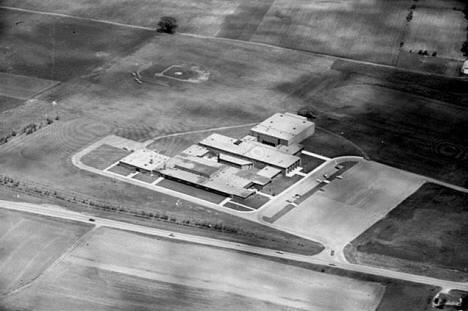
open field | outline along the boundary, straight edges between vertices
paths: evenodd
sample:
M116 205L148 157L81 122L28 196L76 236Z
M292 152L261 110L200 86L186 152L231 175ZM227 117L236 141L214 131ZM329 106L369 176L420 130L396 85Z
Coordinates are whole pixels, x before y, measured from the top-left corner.
M466 247L468 240L467 224L468 220L468 194L432 183L426 183L386 216L353 241L347 248L346 252L349 259L356 262L428 275L435 277L464 281L468 281L468 251Z
M56 81L41 79L24 76L9 74L0 72L0 96L4 96L11 97L22 100L28 99L36 94L41 92L59 83Z
M264 310L269 307L279 310L290 308L300 310L339 310L374 311L385 291L385 286L376 282L369 282L318 272L274 262L261 258L231 251L190 244L172 242L116 230L100 229L83 245L76 249L38 283L18 294L9 297L10 303L16 303L20 309L28 309L28 301L33 302L35 295L44 296L44 300L35 305L36 310L45 310L52 306L50 299L64 303L67 296L71 308L83 307L92 305L94 310L116 306L117 310L124 309L135 309L138 304L140 310L154 309L155 296L148 293L154 291L160 295L160 291L165 289L171 297L181 297L178 299L165 299L165 303L157 303L170 310L189 307L193 309L194 305L208 304L210 311L214 306L209 306L224 296L224 306L229 310L239 310L243 308L236 303L251 304L254 310ZM210 302L209 297L213 297L214 301ZM341 299L335 299L338 294Z
M420 50L437 51L437 56L446 59L463 59L460 48L466 37L466 22L461 11L463 7L463 1L446 1L420 0L417 4L409 0L384 1L386 0L366 1L353 0L349 1L322 2L275 0L236 1L208 0L197 1L196 5L188 0L179 1L175 3L167 0L149 1L140 1L138 6L133 5L131 1L103 0L91 2L81 0L70 3L64 0L56 1L14 1L3 1L4 5L28 9L48 11L76 16L149 27L156 27L159 17L168 15L177 18L179 26L178 31L195 34L271 44L294 49L310 51L392 65L418 70L434 72L433 65L414 66L413 62L419 63L423 58L406 61L399 61L399 53L414 52ZM411 22L406 22L412 4L416 5Z
M250 1L241 1L233 13L225 17L224 21L216 35L219 37L234 39L239 40L249 41L254 34L264 17L267 13L274 2L274 0L252 0Z
M8 47L5 53L0 53L0 71L44 79L64 81L83 74L88 74L94 69L103 65L117 55L128 53L145 40L154 35L152 31L135 30L127 28L86 21L19 12L13 12L8 10L0 9L0 17L2 21L2 46ZM32 77L25 80L32 81Z
M392 166L460 185L468 184L466 160L468 156L464 146L468 145L467 137L464 133L468 132L466 102L468 85L466 81L436 77L427 78L423 75L385 68L377 68L367 65L359 65L341 61L336 61L332 68L342 73L344 80L338 80L336 85L316 92L308 90L306 85L294 95L303 100L304 104L320 112L317 122L319 126L347 141L346 146L359 148L375 160ZM329 156L333 156L333 146L318 136L313 136L304 143L307 149ZM305 76L298 81L306 80Z
M84 0L80 0L71 2L66 0L52 1L48 0L39 2L26 0L21 2L4 0L3 5L23 8L28 9L48 11L76 16L100 19L123 23L156 28L159 20L162 16L172 16L176 18L180 26L177 30L183 32L189 32L207 35L214 35L224 20L225 16L235 11L238 1L211 0L200 0L196 2L189 0L174 1L168 0L147 0L139 1L137 6L132 0L100 0L91 2Z
M398 50L406 21L405 18L408 13L411 2L406 0L388 1L341 1L327 2L302 0L298 1L276 0L271 7L258 27L256 32L250 40L254 41L268 43L295 49L311 51L388 64L393 64L398 54Z
M19 106L23 103L23 101L15 98L9 97L4 96L0 95L0 113L15 108Z
M427 50L430 56L435 51L438 57L453 59L465 59L461 51L462 45L466 39L467 33L467 22L462 11L464 5L462 1L443 1L421 0L415 4L416 8L413 13L413 18L409 24L408 34L405 37L404 50L416 53L420 50ZM458 11L453 9L458 7Z
M300 184L287 191L277 200L262 210L262 215L267 222L274 223L274 227L294 232L318 241L323 241L333 249L340 249L380 219L418 188L422 181L418 177L410 175L402 171L373 162L363 160L342 174L343 179L335 179L322 187L323 191L316 191L308 197L308 192L318 185L317 178L322 179L323 174L330 176L335 171L333 162L318 172L310 176ZM297 207L293 208L288 201L294 200L297 193L301 197L295 200Z
M65 251L71 246L84 234L90 229L90 226L80 223L60 221L51 218L19 213L0 209L0 293L6 293L14 289L30 282L40 275Z
M216 204L221 202L227 197L214 193L185 184L180 182L174 181L168 179L164 179L156 185L163 187L176 191L187 194L191 195L198 198L203 199Z
M82 157L82 162L87 165L102 170L108 167L124 157L131 153L131 152L115 147L110 145L104 144L91 151Z
M65 306L69 310L153 310L156 303L163 310L192 310L196 308L207 310L300 310L348 310L407 311L429 311L430 297L439 290L434 287L370 276L336 269L261 257L226 250L179 242L175 242L121 231L102 228L98 230L82 244L30 286L2 300L0 305L6 310L29 310L34 306L34 310L62 310Z

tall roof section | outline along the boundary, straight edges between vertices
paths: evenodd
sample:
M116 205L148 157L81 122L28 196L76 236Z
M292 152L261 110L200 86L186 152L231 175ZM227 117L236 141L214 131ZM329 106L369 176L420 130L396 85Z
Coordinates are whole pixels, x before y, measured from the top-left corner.
M255 141L243 140L239 140L215 133L199 142L200 145L215 149L246 158L265 163L282 168L287 168L301 159L299 157L282 152L275 148Z
M261 134L276 137L280 139L288 141L311 127L314 127L314 123L307 120L307 118L295 114L289 113L277 113L252 128L251 131Z

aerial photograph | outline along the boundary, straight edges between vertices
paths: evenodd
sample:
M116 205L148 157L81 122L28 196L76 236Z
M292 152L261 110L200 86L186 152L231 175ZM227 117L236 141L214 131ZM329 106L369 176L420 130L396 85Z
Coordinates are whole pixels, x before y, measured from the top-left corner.
M468 0L0 0L0 311L370 311L468 311Z

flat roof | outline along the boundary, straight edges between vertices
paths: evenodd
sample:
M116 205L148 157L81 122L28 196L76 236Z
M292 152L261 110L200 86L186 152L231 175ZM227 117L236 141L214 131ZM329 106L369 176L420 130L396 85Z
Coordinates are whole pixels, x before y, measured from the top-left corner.
M252 128L251 131L261 134L276 137L280 139L289 140L295 136L310 128L314 126L313 122L307 120L307 118L295 114L289 113L277 113Z
M271 179L280 173L282 172L278 169L270 166L265 166L265 167L257 172L258 175Z
M254 193L255 191L250 189L244 188L250 185L251 181L243 178L238 178L229 170L223 170L217 173L216 176L210 176L210 178L203 177L197 174L176 168L167 168L159 171L161 174L197 185L220 192L231 195L235 195L239 197L245 198Z
M167 166L191 171L197 174L206 176L210 176L217 172L223 165L215 161L207 159L189 155L183 154L179 154L167 161Z
M146 149L139 149L130 154L119 161L121 163L129 165L151 171L163 167L166 161L170 159L170 158L164 155L158 153L152 150Z
M227 154L221 153L219 155L220 160L221 160L235 164L242 166L247 165L253 164L253 162L251 161L236 157Z
M203 147L199 145L195 144L190 146L189 147L181 152L181 153L193 156L202 157L208 153L210 151L204 147Z
M280 151L274 147L263 144L255 141L245 140L239 140L215 133L202 140L199 144L233 154L239 155L250 159L268 164L274 166L286 169L301 159L296 156Z

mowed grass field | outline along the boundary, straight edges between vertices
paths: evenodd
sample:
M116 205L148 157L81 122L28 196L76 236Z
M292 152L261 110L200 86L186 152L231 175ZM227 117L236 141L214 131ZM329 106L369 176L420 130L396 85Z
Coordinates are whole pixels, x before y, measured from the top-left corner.
M131 153L131 152L115 147L105 144L104 144L84 155L81 160L84 164L102 170L106 168L120 160Z
M4 96L0 95L0 113L15 108L19 106L23 103L23 101L15 98Z
M24 100L28 99L36 94L49 88L59 83L56 81L41 79L24 76L9 74L0 72L0 95Z
M351 243L347 249L347 257L353 261L365 264L377 265L413 273L424 274L429 276L460 281L468 281L468 252L466 248L468 241L467 222L468 224L468 194L433 183L426 183L416 192L404 201L384 218L371 227Z
M429 54L436 52L438 57L453 59L464 60L464 56L461 50L463 42L466 40L467 32L467 22L462 11L464 5L462 1L444 1L420 0L415 4L416 8L413 13L413 18L409 24L408 34L405 37L405 43L403 48L406 52L412 50L414 54L421 50L427 50Z
M333 269L264 258L227 250L177 242L121 231L103 228L96 231L83 243L29 287L2 300L2 308L18 310L75 310L153 310L156 304L159 310L279 310L327 310L392 311L396 309L403 311L419 311L428 310L430 299L439 289L433 287L353 273Z
M64 81L80 75L88 74L94 69L102 65L116 56L131 51L142 42L154 35L152 31L137 31L130 28L113 26L100 23L35 14L11 11L0 8L0 17L2 21L2 45L8 47L5 52L0 54L0 71L44 79ZM26 88L24 81L17 86Z
M4 294L14 289L29 283L39 276L59 257L83 235L92 227L81 223L59 221L52 218L37 216L4 210L0 208L0 293Z

